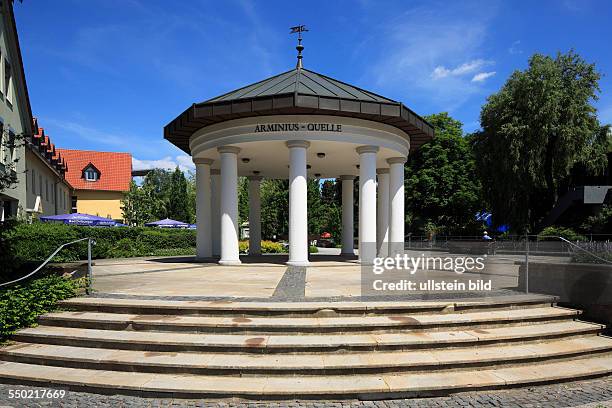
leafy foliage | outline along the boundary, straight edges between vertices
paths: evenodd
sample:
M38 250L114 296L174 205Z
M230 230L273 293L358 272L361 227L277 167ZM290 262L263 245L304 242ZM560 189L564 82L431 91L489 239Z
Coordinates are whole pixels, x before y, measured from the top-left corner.
M22 285L16 285L6 289L0 290L0 341L5 340L18 329L35 324L39 315L53 311L56 307L58 301L76 296L78 290L83 284L82 280L73 280L55 275L51 275L30 281Z
M548 237L561 237L566 239L570 241L586 241L586 237L579 234L570 228L553 226L551 226L543 229L538 235L538 239L544 239Z
M40 262L47 258L56 248L65 243L86 237L95 238L96 244L92 249L93 258L110 258L140 256L184 255L195 254L196 241L195 230L150 228L146 227L117 228L103 228L74 226L50 223L36 223L30 224L20 223L2 232L2 252L0 259L0 275L6 275L24 268L23 266L32 262ZM85 241L64 248L54 257L54 262L66 262L87 259L87 243Z
M183 172L177 167L173 173L172 172L170 187L168 191L169 195L167 199L168 204L166 217L169 218L180 221L190 223L194 215L189 213L190 207L188 200L187 189L187 181Z
M18 154L11 158L9 152L12 152L24 146L26 139L25 134L14 134L10 133L8 127L5 126L0 134L0 154L7 154L7 159L0 170L0 193L15 186L18 182L18 177L16 169L19 159Z
M497 224L507 223L516 231L532 230L553 206L559 195L559 187L575 164L587 162L593 164L591 171L597 171L605 167L604 149L600 147L603 131L597 120L593 101L597 99L600 75L593 64L588 63L573 51L566 54L559 53L555 58L539 54L532 55L527 70L514 72L499 92L489 97L481 112L482 131L474 135L474 147L485 194Z
M463 135L462 124L445 113L440 113L425 117L435 128L436 136L432 141L422 146L408 161L405 189L407 220L411 230L420 233L442 233L451 234L480 233L481 226L474 221L475 214L485 206L481 197L481 185L475 177L475 159L469 142Z

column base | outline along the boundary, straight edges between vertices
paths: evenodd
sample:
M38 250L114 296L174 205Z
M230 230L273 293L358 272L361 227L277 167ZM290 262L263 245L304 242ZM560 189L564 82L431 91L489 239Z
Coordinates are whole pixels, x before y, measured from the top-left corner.
M218 261L218 264L224 266L234 266L241 265L242 262L239 260L222 260L222 259Z
M305 266L310 266L310 262L307 260L305 261L290 261L286 262L286 265L293 266L302 266L307 267Z

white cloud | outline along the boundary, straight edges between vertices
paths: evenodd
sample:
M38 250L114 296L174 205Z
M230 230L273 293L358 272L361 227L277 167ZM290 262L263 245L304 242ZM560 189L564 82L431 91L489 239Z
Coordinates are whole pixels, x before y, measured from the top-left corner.
M173 170L178 166L183 172L195 169L195 167L190 156L186 155L180 155L173 158L172 156L168 156L155 160L141 160L134 157L132 159L132 166L134 170L141 170L158 168L159 169Z
M494 71L490 72L481 72L473 76L472 80L470 81L475 82L483 82L487 79L495 75L497 73Z
M484 45L490 23L497 13L497 2L466 2L459 5L445 2L431 3L426 6L414 8L399 14L392 20L372 23L380 30L368 40L373 44L364 44L363 48L375 47L380 50L379 58L370 65L368 77L375 78L381 93L391 92L397 95L418 93L424 95L431 105L429 109L453 111L475 95L483 91L480 83L471 81L469 74L475 73L484 67L493 63L490 59L484 57L486 51Z
M432 72L431 76L434 80L444 78L450 76L459 76L471 73L476 71L486 65L492 64L492 61L486 61L482 59L477 59L462 64L452 69L449 69L443 66L437 66Z
M523 52L520 46L521 43L520 40L516 40L518 41L514 41L510 47L508 48L508 52L511 54L522 54Z

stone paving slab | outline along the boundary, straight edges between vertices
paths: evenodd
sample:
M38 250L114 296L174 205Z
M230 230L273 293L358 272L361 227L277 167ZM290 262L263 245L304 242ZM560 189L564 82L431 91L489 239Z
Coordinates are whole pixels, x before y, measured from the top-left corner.
M483 330L413 331L400 333L362 334L329 334L263 335L190 333L176 332L148 332L87 329L47 326L41 326L23 329L14 336L19 341L37 338L44 342L48 339L56 339L73 342L78 341L92 341L119 348L126 344L164 346L169 348L180 347L189 347L190 349L217 348L253 349L254 348L307 350L311 348L319 349L345 347L408 347L418 345L457 345L463 343L476 343L480 341L505 340L525 340L569 334L592 333L603 326L577 321L566 321L551 323L543 323L527 326L496 327Z
M369 330L385 328L443 326L450 326L487 323L492 324L574 317L581 313L576 310L548 306L536 308L483 311L472 311L464 313L443 314L395 315L383 315L328 317L248 317L198 316L146 315L119 313L81 312L63 312L49 313L40 317L41 324L56 325L87 323L88 325L111 324L126 326L130 324L139 327L155 328L159 327L165 330L180 329L190 329L204 332L219 329L270 330L306 330L333 329L337 331L344 329L358 329Z
M522 294L514 292L504 292L503 295L489 297L473 296L467 299L455 298L442 300L404 299L400 298L390 299L374 299L362 298L349 301L345 299L333 298L322 300L298 301L277 301L249 298L248 301L241 298L228 298L204 299L197 297L184 297L173 299L165 297L150 297L109 295L97 294L91 297L82 297L70 299L60 302L61 305L70 306L86 305L95 306L142 306L162 309L205 310L249 311L254 310L297 311L317 311L322 309L345 310L354 310L415 309L442 308L450 305L457 308L466 307L504 305L510 305L531 302L551 303L556 301L555 297L547 295L529 294Z
M60 399L36 399L32 398L18 399L9 399L9 390L30 391L42 391L49 388L4 384L0 384L0 406L16 408L62 407L71 408L204 408L319 408L327 407L336 408L402 408L406 407L429 408L471 407L476 408L507 407L556 408L603 408L612 407L612 375L604 378L505 390L461 392L446 397L401 399L390 399L381 401L331 400L311 400L267 401L263 402L249 401L197 399L149 398L119 395L103 395L83 392L67 391L65 397Z
M108 364L120 364L133 370L143 366L166 368L197 369L274 370L340 370L394 368L410 368L418 370L422 367L453 366L506 362L516 364L535 358L549 358L608 351L612 352L612 339L600 335L581 338L554 340L532 344L514 344L448 349L385 351L370 353L359 352L335 354L301 354L297 355L283 354L193 353L154 352L131 350L116 350L42 344L17 343L0 349L0 354L17 357L36 358L46 361L72 361L77 363L90 364L101 362Z
M612 355L607 356L587 357L566 361L544 362L536 366L514 366L489 369L480 369L373 375L303 376L287 377L279 376L231 377L130 372L113 372L96 370L33 365L9 362L0 363L0 379L23 380L78 386L84 385L110 389L123 389L143 392L188 394L220 396L235 396L257 398L263 394L277 397L300 395L318 397L336 397L342 395L365 397L376 396L380 393L410 393L476 389L489 386L501 387L507 385L532 384L538 382L551 382L612 373Z

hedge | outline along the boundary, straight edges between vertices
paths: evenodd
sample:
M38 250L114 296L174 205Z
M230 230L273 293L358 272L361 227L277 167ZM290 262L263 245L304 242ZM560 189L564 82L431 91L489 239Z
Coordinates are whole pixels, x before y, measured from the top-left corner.
M74 280L55 275L51 275L29 281L22 285L16 285L9 288L0 290L0 342L5 340L18 329L35 324L39 315L55 310L58 301L76 296L78 291L84 284L84 279Z
M179 229L163 229L143 227L86 227L49 223L19 223L2 231L2 236L0 262L5 267L10 266L14 270L27 263L43 261L58 247L64 243L87 237L95 238L96 244L92 249L92 258L111 258L141 256L184 255L195 254L196 240L195 230ZM87 259L87 240L65 248L56 255L53 262L67 262Z

